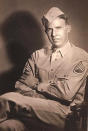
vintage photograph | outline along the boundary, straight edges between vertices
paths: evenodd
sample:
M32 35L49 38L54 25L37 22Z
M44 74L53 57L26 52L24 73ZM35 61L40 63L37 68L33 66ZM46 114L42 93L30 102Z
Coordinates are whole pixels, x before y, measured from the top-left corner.
M88 14L87 16L88 8L88 0L0 0L0 131L88 131L88 43Z

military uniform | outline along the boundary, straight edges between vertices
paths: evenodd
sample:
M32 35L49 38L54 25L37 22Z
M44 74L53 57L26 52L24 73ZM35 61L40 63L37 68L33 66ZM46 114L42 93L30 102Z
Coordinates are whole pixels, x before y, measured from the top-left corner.
M38 50L34 52L30 59L29 58L25 66L22 77L17 81L15 86L22 95L21 95L17 93L9 93L2 96L1 95L1 100L4 96L4 100L5 98L9 101L6 103L10 103L9 100L17 104L15 108L16 112L19 113L24 116L24 118L28 117L30 122L30 118L34 118L34 123L36 118L45 124L48 125L54 126L61 130L64 129L65 125L65 121L67 117L70 112L70 106L81 103L83 102L84 98L85 89L86 79L88 72L88 54L83 50L73 45L68 42L64 48L58 50L60 51L55 54L51 55L50 51L45 49ZM30 112L26 113L23 110L23 115L20 111L20 107L22 109L30 110ZM8 109L10 104L7 104L7 105ZM8 112L11 112L10 108ZM31 82L30 80L31 77ZM27 121L28 123L28 118Z
M28 60L24 68L23 73L21 77L16 83L15 88L17 89L17 93L8 93L1 96L0 95L0 99L5 105L0 107L2 107L2 115L6 111L8 111L9 112L6 116L4 120L8 118L8 114L12 113L12 117L15 112L14 119L16 115L16 118L22 121L26 126L27 122L30 128L30 124L31 125L39 126L41 128L43 124L46 129L50 129L51 126L53 131L56 129L56 130L60 131L64 130L65 126L65 123L70 112L71 112L70 107L73 105L77 104L82 103L84 99L86 80L88 73L88 55L84 50L79 48L72 44L68 41L63 48L57 48L59 49L53 51L49 48L45 49L41 49L34 52ZM0 127L0 129L11 129L11 125L7 126L5 125L9 125L4 122L1 122ZM50 21L54 19L54 15L50 16L51 15L45 17L49 18L47 19ZM23 126L23 130L25 130L25 127L22 122L21 124L17 121L18 125L22 124ZM14 130L19 131L20 129L20 125L18 130L17 128ZM59 11L59 13L63 14L64 13ZM4 112L3 107L6 107ZM58 15L58 13L55 14Z
M51 99L55 99L58 101L60 99L68 103L70 103L74 100L76 93L80 91L80 88L85 88L87 73L88 75L88 54L83 50L73 45L68 42L64 48L60 49L59 48L59 53L58 50L56 56L54 56L54 52L52 55L49 54L50 50L46 51L46 49L42 49L35 52L33 54L29 60L28 60L24 69L23 74L20 80L18 81L17 82L15 87L22 90L22 89L25 90L24 84L28 86L29 87L36 86L38 87L34 89L38 91L39 91L40 94L44 95L44 97L48 97ZM37 78L36 83L34 81L34 85L30 85L33 84L33 79L30 81L31 76L32 77ZM78 100L80 101L75 101L75 103L79 103L83 101L83 99ZM82 91L80 98L84 96L84 92ZM41 90L41 86L43 87Z

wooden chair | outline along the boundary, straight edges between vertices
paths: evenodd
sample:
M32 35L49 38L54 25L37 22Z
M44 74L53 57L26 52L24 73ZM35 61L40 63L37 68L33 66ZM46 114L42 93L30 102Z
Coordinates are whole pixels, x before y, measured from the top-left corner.
M87 90L88 86L88 78L87 81L85 89L85 93L84 102L82 104L76 105L71 107L72 113L71 115L70 113L69 119L66 126L66 131L88 131L88 88Z

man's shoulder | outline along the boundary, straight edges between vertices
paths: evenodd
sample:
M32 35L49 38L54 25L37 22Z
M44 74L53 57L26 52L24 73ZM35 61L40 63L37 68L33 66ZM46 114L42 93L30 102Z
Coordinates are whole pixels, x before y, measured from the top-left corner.
M34 52L33 53L33 54L40 55L44 54L44 48L40 48L42 49L39 49Z
M41 57L44 57L45 53L43 52L45 52L44 48L40 49L39 49L33 52L31 56L35 59L37 59Z
M86 51L83 49L77 46L72 44L73 54L74 52L75 57L78 57L82 59L88 60L88 55L87 51Z
M72 45L73 54L72 61L75 67L74 66L74 71L81 71L85 69L85 71L88 70L88 53L83 49L74 45Z

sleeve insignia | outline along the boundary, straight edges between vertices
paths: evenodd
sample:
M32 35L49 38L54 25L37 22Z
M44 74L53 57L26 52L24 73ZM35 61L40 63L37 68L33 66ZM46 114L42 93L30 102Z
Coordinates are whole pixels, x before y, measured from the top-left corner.
M84 72L85 68L85 67L82 62L81 60L74 68L73 71L75 73L80 73Z
M28 61L27 61L24 67L23 72L23 73L27 70L29 62L28 64Z

